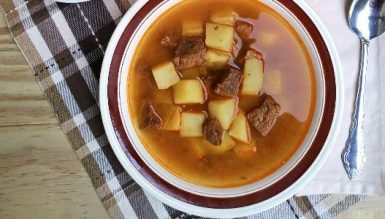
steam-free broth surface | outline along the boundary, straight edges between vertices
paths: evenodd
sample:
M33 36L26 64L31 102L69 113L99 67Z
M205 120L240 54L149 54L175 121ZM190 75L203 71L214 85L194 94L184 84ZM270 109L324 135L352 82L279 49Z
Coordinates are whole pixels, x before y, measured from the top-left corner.
M138 135L146 148L157 162L180 178L195 184L212 187L230 187L239 186L262 179L284 165L291 157L302 142L309 128L313 115L315 100L315 88L313 68L309 55L299 36L291 26L278 14L263 4L254 0L185 0L169 10L153 23L139 43L132 61L128 85L129 109ZM187 20L197 20L202 21L203 27L213 14L224 13L231 11L236 13L236 19L253 25L253 30L248 40L241 39L239 35L235 33L231 59L228 65L238 67L242 70L238 55L248 48L253 48L262 54L264 66L262 89L257 96L237 95L238 107L245 115L260 105L267 95L271 96L280 106L280 112L267 136L262 135L250 124L251 139L249 144L233 139L237 144L226 151L222 151L220 146L213 145L202 137L182 137L179 131L167 131L152 127L143 127L143 105L150 101L152 105L157 106L164 104L174 104L173 95L173 88L159 90L150 68L173 59L175 55L174 50L165 48L158 43L164 35L181 36L182 30L182 23ZM215 93L212 86L219 81L216 76L211 77L212 72L208 70L202 80L206 87L206 99L204 104L179 104L183 112L203 112L208 115L208 102L215 99L227 99ZM182 70L183 74L182 79L193 79L197 76L193 72L190 76L188 71Z

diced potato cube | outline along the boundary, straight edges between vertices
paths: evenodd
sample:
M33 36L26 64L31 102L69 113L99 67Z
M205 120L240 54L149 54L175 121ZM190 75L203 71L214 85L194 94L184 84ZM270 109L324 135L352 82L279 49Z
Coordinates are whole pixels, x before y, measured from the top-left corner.
M202 130L202 126L206 118L206 117L205 113L198 113L182 112L181 116L181 120L180 135L183 137L199 137L203 135Z
M182 31L182 35L185 36L196 36L203 35L203 24L201 21L195 20L185 20L184 22L183 20Z
M233 148L234 153L238 156L240 157L245 156L251 155L257 152L257 148L255 146L247 145L237 145L237 146Z
M206 94L205 89L202 83L199 79L191 79L187 80L182 80L177 84L173 87L173 91L174 103L177 104L202 104L205 102L206 98Z
M230 128L229 131L229 135L235 139L244 143L249 144L250 142L251 137L249 125L246 117L243 112L239 112L236 117L232 123Z
M180 79L177 72L176 71L172 62L171 61L156 66L152 68L152 73L156 82L158 89L167 89L173 85L179 82Z
M246 54L245 53L244 59L243 61L248 59L252 59L253 58L259 60L263 60L263 56L262 53L254 49L249 49Z
M233 26L234 25L236 20L235 15L235 13L231 11L227 11L229 12L215 12L211 15L210 19L213 23L222 24Z
M271 95L280 95L282 92L282 75L280 71L276 70L273 70L269 72L265 76L264 86L264 90Z
M207 66L198 66L200 67L195 67L181 70L181 74L182 73L184 79L194 79L201 76L206 76L208 73L206 67Z
M263 81L263 61L254 58L250 58L245 60L244 73L244 78L241 90L241 94L244 95L258 95L261 89L262 89Z
M224 132L223 135L223 139L221 145L217 145L215 146L208 142L208 145L206 145L208 153L209 152L215 154L221 154L232 149L236 146L236 142L230 137L228 133Z
M169 104L161 104L157 107L159 115L162 119L162 125L161 129L169 131L176 131L180 130L181 116L182 109L178 106L173 105Z
M206 66L211 69L216 70L224 68L228 63L230 59L230 55L228 54L213 50L209 49L206 53L205 57L206 61Z
M215 118L220 122L224 130L228 130L237 112L237 99L235 98L230 98L228 99L214 100L209 102L208 105L208 109L210 117Z
M226 52L230 52L232 48L233 44L234 32L234 28L229 26L225 25L210 23L206 23L206 41L205 39L206 46Z

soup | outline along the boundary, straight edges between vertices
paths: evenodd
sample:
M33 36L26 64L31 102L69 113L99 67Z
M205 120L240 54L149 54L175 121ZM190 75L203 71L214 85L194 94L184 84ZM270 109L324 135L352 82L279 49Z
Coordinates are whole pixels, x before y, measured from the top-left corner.
M271 174L287 162L304 140L313 117L315 101L315 89L314 70L308 53L301 39L294 29L277 13L260 2L253 0L185 0L167 11L152 24L139 43L132 60L128 82L129 109L137 134L147 150L160 165L180 178L194 184L208 187L223 188L240 186L257 181Z

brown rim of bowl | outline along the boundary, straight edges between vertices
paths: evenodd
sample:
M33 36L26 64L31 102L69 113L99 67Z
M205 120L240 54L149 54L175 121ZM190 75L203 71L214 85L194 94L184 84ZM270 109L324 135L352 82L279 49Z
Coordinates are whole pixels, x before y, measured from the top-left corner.
M316 26L306 13L296 3L291 0L275 0L289 10L292 14L299 21L309 34L315 44L316 50L320 58L322 71L325 83L325 87L324 106L320 125L315 137L307 152L299 162L282 178L265 188L256 192L242 196L225 198L205 197L182 190L169 183L160 177L147 166L134 149L125 131L122 121L118 106L118 81L121 62L127 45L131 37L144 18L154 9L166 1L164 0L151 0L146 3L136 14L125 28L120 38L113 54L109 71L107 91L109 109L114 130L118 140L122 148L129 160L135 167L142 176L161 191L180 201L194 205L209 208L223 209L243 207L258 203L273 197L281 192L298 180L308 169L313 163L322 149L330 130L334 116L336 96L336 87L333 63L326 44L321 34Z

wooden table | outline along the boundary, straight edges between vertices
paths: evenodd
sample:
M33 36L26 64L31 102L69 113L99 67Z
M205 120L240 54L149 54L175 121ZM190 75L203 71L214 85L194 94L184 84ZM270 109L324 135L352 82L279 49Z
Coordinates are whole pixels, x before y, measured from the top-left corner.
M87 174L83 168L58 124L57 120L44 96L23 56L12 39L7 28L2 14L0 13L0 156L0 218L49 218L109 218L106 213L95 191ZM340 215L339 218L385 218L385 198L370 197Z

